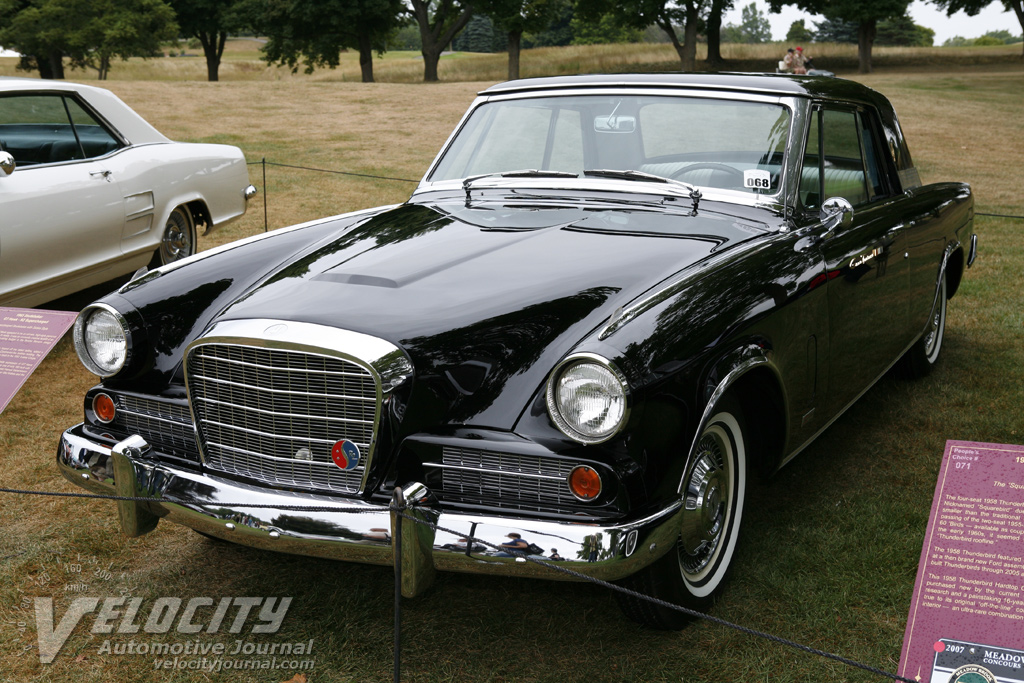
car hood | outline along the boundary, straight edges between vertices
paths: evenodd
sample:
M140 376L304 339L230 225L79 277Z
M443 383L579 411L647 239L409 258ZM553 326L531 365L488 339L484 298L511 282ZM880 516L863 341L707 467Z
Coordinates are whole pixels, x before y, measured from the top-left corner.
M613 311L683 269L715 253L766 233L764 224L706 211L697 215L633 206L569 206L551 207L467 206L462 202L409 203L373 217L325 241L265 279L220 314L219 319L272 318L338 327L383 338L404 348L415 366L417 383L429 385L431 400L447 406L442 422L510 428L556 362L611 315Z

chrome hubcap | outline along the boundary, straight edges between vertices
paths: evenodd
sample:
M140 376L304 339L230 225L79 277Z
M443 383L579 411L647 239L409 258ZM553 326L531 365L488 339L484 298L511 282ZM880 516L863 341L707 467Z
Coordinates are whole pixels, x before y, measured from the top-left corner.
M173 211L169 217L166 225L161 247L163 254L163 259L166 264L191 254L191 243L189 227L179 211Z
M726 501L729 495L728 477L725 470L724 445L720 437L713 432L704 435L699 443L696 463L686 484L682 530L679 543L681 565L685 572L696 575L710 563L721 540L726 514Z

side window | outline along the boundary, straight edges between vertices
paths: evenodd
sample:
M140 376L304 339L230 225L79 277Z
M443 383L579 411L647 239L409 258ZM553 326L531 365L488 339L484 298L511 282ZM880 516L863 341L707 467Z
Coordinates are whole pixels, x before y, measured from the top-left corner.
M84 158L93 158L104 155L118 148L118 141L87 111L76 101L70 98L64 98L81 147L80 152L84 154ZM82 156L72 156L68 158L82 158Z
M820 162L820 137L819 133L820 119L820 110L813 110L808 126L808 133L804 155L799 190L799 198L804 209L817 209L821 207Z
M838 196L846 199L854 206L866 202L868 197L863 158L861 152L859 129L856 114L852 111L825 109L823 113L822 132L824 143L824 155L823 174L825 198Z
M861 133L864 150L865 167L867 174L869 190L872 199L889 194L885 174L885 167L882 161L882 154L878 136L875 132L878 128L873 123L874 115L869 112L860 112L858 116L861 126Z
M28 166L101 156L118 148L119 143L95 118L72 98L54 94L34 94L0 97L0 145L14 156L19 166Z

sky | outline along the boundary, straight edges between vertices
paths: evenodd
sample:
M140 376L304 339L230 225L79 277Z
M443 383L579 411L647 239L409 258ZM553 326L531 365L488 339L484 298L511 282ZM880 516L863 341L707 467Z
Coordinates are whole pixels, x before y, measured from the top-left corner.
M993 2L973 18L960 11L949 18L944 12L933 4L919 0L914 0L910 6L909 13L915 23L935 31L934 45L939 46L946 40L957 35L967 38L976 38L991 30L1007 30L1016 35L1020 35L1022 30L1015 14L1007 9L997 0ZM758 9L767 15L772 27L772 36L774 40L784 40L792 22L801 19L805 19L805 25L813 31L814 22L823 20L822 16L811 15L791 6L785 6L780 14L771 14L768 10L769 4L764 0L755 0ZM735 0L735 8L727 13L723 19L723 24L740 24L742 20L742 7L750 4L750 0Z

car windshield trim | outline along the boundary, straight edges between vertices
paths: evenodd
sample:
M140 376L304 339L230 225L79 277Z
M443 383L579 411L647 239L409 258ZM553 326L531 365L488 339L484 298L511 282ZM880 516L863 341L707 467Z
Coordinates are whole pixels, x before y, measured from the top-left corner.
M477 99L426 172L414 193L457 186L466 192L465 180L476 189L476 178L547 178L554 181L551 187L579 188L600 177L633 183L659 185L662 193L677 195L666 186L684 188L687 198L696 189L703 197L747 205L785 204L792 161L787 147L779 148L779 141L787 138L796 122L793 98L722 91L683 90L671 93L643 88L604 88L585 94L556 89L549 92L487 94ZM722 175L704 177L713 169L697 170L698 177L675 178L673 172L694 164L708 166L707 155L720 144L730 158L721 161L736 168L736 179L724 183ZM713 135L679 140L666 146L663 131L674 129L669 118L687 116L692 112ZM717 105L742 107L739 118L753 122L742 129L751 131L748 145L727 135L738 121L723 122L714 110ZM536 128L532 146L510 143ZM627 123L610 128L604 121L613 114ZM759 171L771 173L766 177L738 180L740 172L752 175ZM758 113L756 106L773 105L780 114ZM640 152L641 160L615 159ZM595 146L595 136L613 144ZM498 105L511 107L507 112L489 109ZM482 187L503 187L505 183L486 183ZM529 179L523 186L534 186Z
M701 193L697 186L683 181L641 171L633 170L598 169L588 169L583 172L584 177L609 178L631 181L654 182L668 184L685 188L690 192L690 197L696 202L701 198Z
M550 170L528 169L523 169L514 171L487 173L475 175L465 178L462 182L462 186L468 197L472 184L477 181L482 179L494 177L505 178L527 178L531 177L546 178L579 178L578 174L569 172Z

